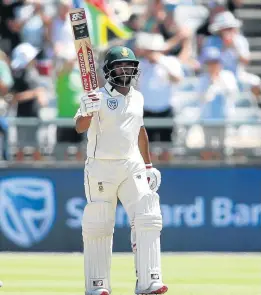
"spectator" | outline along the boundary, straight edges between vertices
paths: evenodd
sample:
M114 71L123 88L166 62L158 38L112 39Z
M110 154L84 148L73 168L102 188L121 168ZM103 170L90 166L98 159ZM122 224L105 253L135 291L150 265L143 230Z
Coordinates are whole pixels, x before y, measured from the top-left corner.
M49 24L48 29L48 40L50 41L52 50L52 54L53 54L55 58L61 51L65 51L68 45L69 44L73 42L73 41L70 22L69 17L69 11L72 6L72 4L70 0L59 0L59 2L56 15L53 19Z
M232 106L239 94L239 90L237 84L236 79L233 73L222 68L221 57L221 52L217 48L213 47L208 47L203 50L201 58L201 62L203 66L203 71L199 78L199 82L198 87L196 91L200 101L202 109L206 109L205 106L208 106L208 109L212 111L208 113L210 117L224 117L220 114L224 114L226 109ZM220 94L227 100L223 103L219 104L215 99Z
M58 112L57 114L59 118L72 118L76 112L79 107L79 99L83 92L81 80L80 73L78 69L77 58L75 52L74 45L69 46L66 51L62 51L58 56L59 60L59 67L56 68L56 88L57 106ZM83 135L76 132L74 127L58 127L57 132L57 142L64 142L77 143L82 141Z
M160 19L158 19L158 29L159 33L163 35L165 41L169 41L170 44L168 48L168 54L170 54L176 56L182 55L182 52L187 50L187 45L188 45L186 41L191 37L192 33L190 29L184 25L180 26L175 21L175 14L173 9L166 9L165 17Z
M149 1L147 6L147 10L144 17L144 21L143 30L147 32L157 32L157 28L159 20L164 19L165 15L165 12L163 2L160 0L151 0L153 1Z
M221 54L222 62L224 69L232 71L235 75L241 87L249 86L253 91L259 87L260 82L260 78L253 74L247 73L245 69L246 65L249 63L250 57L249 45L247 40L239 31L240 25L241 27L241 22L235 18L231 12L226 11L216 15L212 24L211 24L209 29L215 36L207 38L204 46L214 46L221 50Z
M223 12L227 10L234 14L234 11L242 5L242 0L213 0L208 2L209 14L209 15L205 21L200 25L196 32L198 38L197 40L198 44L198 48L200 49L203 41L203 37L210 36L213 34L209 31L209 27L213 20L216 14Z
M12 0L14 1L6 0L1 0L0 3L0 47L9 57L12 51L16 46L20 44L21 41L20 36L20 31L24 24L28 19L21 21L17 19L17 9L22 6L29 1L25 0Z
M9 60L5 53L2 51L0 51L0 97L2 98L8 94L10 89L11 88L13 84L13 80L11 71L9 65Z
M177 17L174 9L175 5L165 5L165 14L158 14L158 18L157 31L163 36L166 43L164 53L168 55L172 55L177 57L183 65L183 69L186 69L188 74L193 73L199 69L198 64L193 57L193 46L192 44L193 36L191 28L190 28L182 23L177 22Z
M161 118L173 117L172 109L170 103L173 93L175 85L178 82L183 78L183 73L181 65L178 59L173 56L167 56L163 54L165 47L165 43L161 34L141 33L137 36L136 45L136 53L140 60L141 76L139 80L139 88L144 96L144 117ZM149 128L147 131L150 142L157 141L171 143L172 128ZM165 152L166 160L169 155Z
M211 36L213 34L209 31L209 27L211 23L212 23L215 16L217 14L225 11L225 7L222 5L220 5L219 1L210 1L208 4L209 11L209 15L205 21L200 25L196 32L196 33L199 38L198 43L199 41L199 48L201 47L203 39L202 38L207 36Z
M44 14L44 5L38 1L31 4L25 6L19 9L19 20L25 22L21 30L21 38L22 42L31 44L41 50L39 53L43 55L46 41L47 33L47 26L51 20Z
M222 120L228 117L235 104L235 100L239 97L239 88L238 90L236 79L233 73L222 68L221 57L221 53L216 47L208 47L203 50L201 58L201 62L203 66L203 72L199 77L199 84L196 90L200 106L200 118L205 120L208 119L217 119ZM202 129L204 136L205 145L212 148L222 148L224 144L226 126L218 126L206 125L202 125Z
M11 66L13 70L14 84L12 91L14 92L14 99L17 103L17 117L38 117L38 114L40 107L45 106L47 102L45 90L41 87L41 79L38 72L35 67L35 59L39 51L29 43L22 43L13 50ZM35 146L36 136L37 127L18 127L18 140L21 144L22 141L32 146Z
M132 14L129 19L127 23L126 24L127 27L132 30L133 34L132 38L129 39L125 44L125 46L134 50L136 37L136 34L142 30L143 22L142 23L142 18L140 15L136 14Z
M7 96L13 84L13 81L7 57L4 53L0 51L0 159L2 159L6 160L7 158L7 122L5 118L6 113L8 110L9 104L8 106L9 101L7 101Z

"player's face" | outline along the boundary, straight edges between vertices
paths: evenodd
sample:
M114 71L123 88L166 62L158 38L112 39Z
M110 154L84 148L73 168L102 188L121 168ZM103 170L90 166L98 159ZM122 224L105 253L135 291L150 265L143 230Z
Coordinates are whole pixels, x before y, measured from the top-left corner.
M116 76L115 80L125 86L130 84L134 70L135 70L134 63L128 62L118 62L120 63L116 63L113 68L114 72L115 77Z
M129 62L120 62L114 65L115 72L117 76L124 75L132 75L133 71L134 64Z

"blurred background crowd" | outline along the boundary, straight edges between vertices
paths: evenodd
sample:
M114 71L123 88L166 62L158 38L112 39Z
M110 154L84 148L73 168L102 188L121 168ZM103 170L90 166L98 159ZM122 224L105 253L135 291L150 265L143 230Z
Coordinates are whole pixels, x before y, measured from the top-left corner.
M220 159L224 157L258 157L261 153L261 129L260 120L261 68L260 63L261 51L261 2L252 0L118 0L94 0L84 2L91 24L99 18L93 12L94 6L116 24L116 29L110 31L110 24L106 35L109 42L95 46L95 54L99 75L100 85L105 84L101 70L103 55L109 47L116 44L123 44L133 49L140 62L141 73L139 83L135 86L145 95L144 114L154 162L158 161L171 162L179 158ZM20 161L29 158L35 160L54 159L73 159L80 160L84 159L85 135L79 135L74 131L72 119L78 107L82 89L68 14L74 3L69 0L0 0L0 159ZM117 35L117 26L128 33ZM100 34L97 29L90 34Z

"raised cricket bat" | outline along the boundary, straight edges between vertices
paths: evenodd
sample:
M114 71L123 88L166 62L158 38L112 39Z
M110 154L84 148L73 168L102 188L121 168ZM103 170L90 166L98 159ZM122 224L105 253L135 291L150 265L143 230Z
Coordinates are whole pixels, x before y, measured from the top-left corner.
M85 10L84 8L74 8L76 9L71 9L69 13L72 30L74 38L74 42L78 60L81 77L83 87L84 91L88 92L99 89L94 57L92 46L89 34L87 20ZM99 118L97 113L95 111L94 116L98 133L101 133Z

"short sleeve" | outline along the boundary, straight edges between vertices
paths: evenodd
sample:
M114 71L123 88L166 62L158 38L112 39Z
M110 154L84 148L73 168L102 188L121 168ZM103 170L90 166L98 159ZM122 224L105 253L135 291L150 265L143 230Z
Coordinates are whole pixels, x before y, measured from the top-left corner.
M7 87L10 88L12 87L14 83L10 69L8 65L4 62L0 61L0 79L3 84Z
M80 116L81 116L81 111L79 107L74 117L74 118L75 123Z

